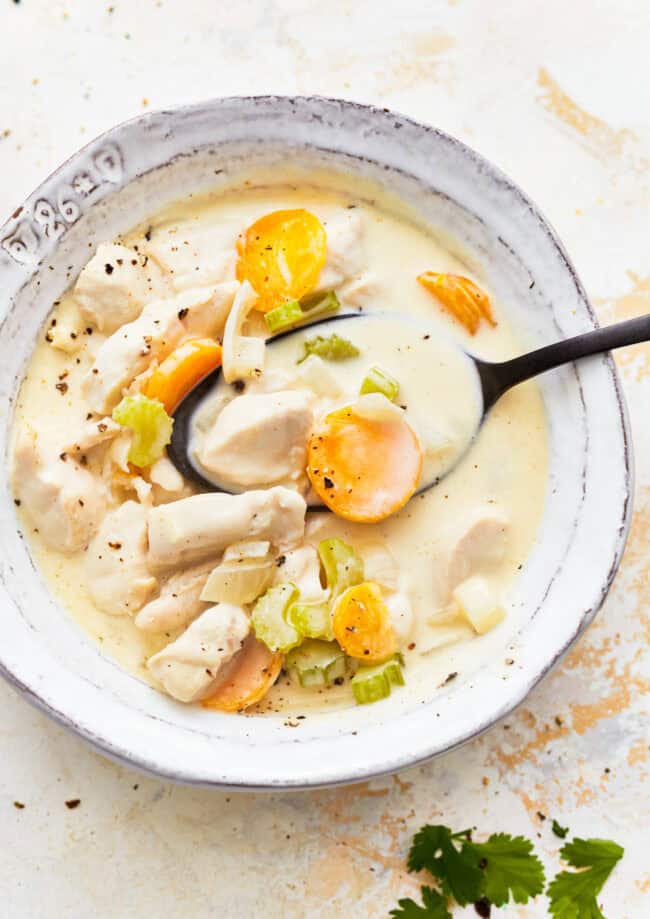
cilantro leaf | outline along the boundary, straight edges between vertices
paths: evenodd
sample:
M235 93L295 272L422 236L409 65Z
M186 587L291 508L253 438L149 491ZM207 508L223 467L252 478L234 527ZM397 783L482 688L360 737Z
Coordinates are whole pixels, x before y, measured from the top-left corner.
M596 899L616 864L623 857L624 849L612 841L599 839L576 839L562 847L561 857L572 866L586 870L574 872L564 871L560 872L548 887L547 894L550 900L550 914L558 919L604 919Z
M475 864L484 871L484 881L482 892L496 907L507 904L511 896L516 903L527 903L530 897L534 897L543 892L545 883L544 869L540 860L533 852L533 847L530 841L520 836L516 837L504 833L491 835L486 843L477 843L466 841L463 845L463 852L475 859Z
M408 857L408 871L428 870L432 875L440 880L443 892L447 896L452 896L460 906L475 902L482 895L483 873L477 865L474 859L456 848L454 841L460 834L453 834L449 828L441 825L426 825L415 835Z
M398 907L391 910L390 915L394 919L452 919L451 914L448 910L446 898L432 888L423 886L421 890L424 905L420 906L412 898L403 898L398 901Z
M568 827L562 827L556 819L553 819L552 826L552 831L557 837L561 838L565 838L569 831Z

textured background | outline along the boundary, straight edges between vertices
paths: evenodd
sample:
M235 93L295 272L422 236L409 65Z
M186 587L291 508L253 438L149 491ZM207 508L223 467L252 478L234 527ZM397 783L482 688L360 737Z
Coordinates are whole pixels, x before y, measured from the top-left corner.
M551 869L558 867L558 842L541 816L556 817L579 835L612 837L626 847L626 856L608 883L602 901L607 919L639 919L650 914L648 689L650 498L650 346L638 346L618 356L635 432L637 489L633 528L621 572L600 616L558 671L536 690L518 712L481 739L431 765L362 786L285 796L229 795L172 786L109 764L30 708L5 686L0 685L0 917L49 917L294 917L385 916L397 898L417 890L417 880L404 872L404 857L411 834L425 820L534 836ZM46 174L93 135L144 110L237 93L322 93L390 106L454 133L504 169L530 193L560 232L603 322L650 312L650 56L650 9L647 0L399 0L238 0L142 0L110 4L96 0L0 0L0 223ZM503 910L512 917L546 916L543 898L536 905Z

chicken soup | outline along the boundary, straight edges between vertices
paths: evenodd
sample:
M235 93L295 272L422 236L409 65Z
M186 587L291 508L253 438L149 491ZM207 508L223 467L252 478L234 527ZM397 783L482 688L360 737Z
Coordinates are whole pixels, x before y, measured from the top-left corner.
M533 382L507 394L484 420L480 386L469 354L500 361L522 350L483 280L426 231L382 204L315 187L248 185L178 203L120 239L101 243L65 297L54 305L21 385L16 412L13 451L13 494L33 558L56 599L124 668L181 703L236 713L375 703L424 679L457 642L477 641L507 616L509 593L535 541L547 485L546 432L542 400ZM191 417L185 448L190 466L216 490L180 473L167 451L184 398L208 376L212 382Z

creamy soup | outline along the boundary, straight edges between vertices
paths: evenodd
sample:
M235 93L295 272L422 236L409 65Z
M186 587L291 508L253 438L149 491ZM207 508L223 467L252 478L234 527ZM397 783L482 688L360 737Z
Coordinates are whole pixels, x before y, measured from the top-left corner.
M424 230L384 206L314 187L262 186L248 186L181 202L121 239L101 245L66 296L53 306L20 390L15 420L14 489L19 515L38 569L58 601L125 669L180 701L238 713L376 702L423 679L457 642L476 641L506 617L509 593L534 542L543 507L547 474L545 418L539 391L531 382L508 393L483 421L479 383L468 353L499 361L522 351L502 310L476 274ZM220 377L193 414L186 451L193 467L225 492L207 492L172 466L166 451L176 406L201 379L220 367Z

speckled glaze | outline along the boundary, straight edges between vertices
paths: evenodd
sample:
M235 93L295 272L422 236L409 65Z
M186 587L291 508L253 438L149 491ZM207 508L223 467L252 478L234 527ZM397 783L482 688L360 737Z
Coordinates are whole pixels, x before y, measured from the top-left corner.
M475 643L459 676L441 690L432 687L426 698L405 691L372 708L325 714L291 725L281 717L235 717L179 706L128 675L104 656L51 599L32 563L18 529L7 478L7 452L14 400L33 342L51 306L85 264L92 247L137 223L172 199L227 183L232 173L278 162L334 169L379 182L416 210L424 225L442 226L477 260L524 342L533 346L594 328L595 318L569 260L550 227L525 195L494 167L452 137L391 112L322 98L259 97L226 99L144 116L115 128L81 150L43 183L0 231L0 393L7 407L0 421L4 457L0 517L3 568L0 589L0 671L32 702L113 758L177 781L236 788L298 788L351 782L403 768L445 752L484 731L519 704L590 623L604 599L618 567L629 525L632 462L625 408L612 359L600 356L540 379L548 417L550 445L550 475L546 507L538 542L511 595L507 623Z

